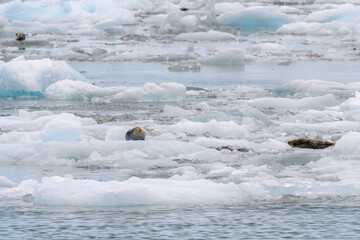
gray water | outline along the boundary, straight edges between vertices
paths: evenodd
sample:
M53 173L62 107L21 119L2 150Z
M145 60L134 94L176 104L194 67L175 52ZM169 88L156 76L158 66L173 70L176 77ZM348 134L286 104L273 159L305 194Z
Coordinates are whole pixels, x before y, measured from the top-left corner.
M18 207L0 207L1 222L0 229L1 234L0 239L360 239L360 217L357 213L360 209L359 201L349 201L309 202L296 201L292 202L259 203L230 206L221 206L217 205L211 206L142 206L118 208L64 207L34 207L30 206Z
M155 62L147 63L121 62L84 62L78 61L69 63L73 68L79 71L91 82L100 86L118 85L130 87L131 86L141 86L145 83L150 82L158 83L167 82L175 82L183 84L187 86L210 88L218 87L225 88L233 88L242 85L254 87L269 88L281 85L289 81L299 79L309 80L312 79L319 79L327 81L346 83L354 82L359 80L360 72L359 63L355 61L331 61L327 62L321 61L304 61L295 63L288 65L283 65L268 63L249 63L244 66L201 66L200 72L173 72L168 70L169 65Z

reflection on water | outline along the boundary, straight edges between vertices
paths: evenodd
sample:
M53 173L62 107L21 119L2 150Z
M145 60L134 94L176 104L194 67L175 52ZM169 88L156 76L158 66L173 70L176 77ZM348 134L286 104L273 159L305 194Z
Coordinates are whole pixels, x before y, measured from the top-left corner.
M187 86L211 88L218 87L231 89L240 85L265 88L273 88L292 80L301 79L320 79L326 81L331 81L344 83L357 82L360 74L360 69L357 62L337 62L339 61L327 62L315 61L294 63L287 66L267 63L249 63L244 66L229 66L225 67L207 66L201 66L200 72L173 72L168 70L168 65L160 63L106 62L80 62L68 62L74 69L82 73L91 82L102 87L105 86L115 86L119 85L128 87L133 86L141 86L146 83L151 82L157 83L168 82L175 82L183 84Z

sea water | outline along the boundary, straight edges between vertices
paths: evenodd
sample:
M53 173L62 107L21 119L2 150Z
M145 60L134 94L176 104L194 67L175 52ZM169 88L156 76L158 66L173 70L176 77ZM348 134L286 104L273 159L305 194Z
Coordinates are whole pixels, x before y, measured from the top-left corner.
M335 201L315 201L311 202L303 201L294 201L279 203L258 203L234 205L192 206L142 206L118 208L70 207L39 207L27 206L17 207L13 206L1 207L2 224L1 225L2 239L68 239L72 238L81 239L205 239L357 239L359 234L358 218L355 213L359 211L358 202L337 200Z

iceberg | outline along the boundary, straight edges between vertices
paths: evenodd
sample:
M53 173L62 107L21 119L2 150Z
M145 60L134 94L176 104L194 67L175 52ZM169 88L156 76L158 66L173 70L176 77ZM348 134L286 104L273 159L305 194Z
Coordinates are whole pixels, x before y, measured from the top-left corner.
M48 99L61 100L88 100L96 102L104 102L108 101L115 102L154 102L179 101L184 99L186 94L186 88L184 85L170 82L158 84L152 83L147 83L142 87L99 87L83 81L75 81L66 79L55 83L49 86L46 90L46 96Z
M208 133L216 137L244 137L248 132L245 126L239 125L233 121L219 121L213 120L204 123L200 122L196 122L185 120L171 126L169 130L175 133L186 133L194 135L199 135Z
M135 24L138 22L132 11L135 9L142 9L153 5L151 2L146 0L141 0L133 1L127 0L123 1L107 0L100 2L92 0L82 1L73 0L67 1L25 1L15 0L0 5L0 15L4 17L9 23L13 23L26 22L34 24L36 23L45 24L45 29L50 30L55 26L52 24L66 24L69 31L75 26L86 25L94 25L101 22L113 21L113 24L108 27L115 28L119 25L130 25Z
M360 83L356 82L346 84L335 82L326 81L315 79L309 80L293 80L286 83L274 89L273 92L276 96L319 96L331 93L332 94L338 97L344 97L342 98L350 97L354 95L355 91L360 91Z
M327 22L340 21L351 21L358 20L360 17L360 6L356 6L352 4L343 4L335 7L331 9L328 9L316 11L308 15L305 19L305 21L310 22L318 22L323 23Z
M142 179L134 177L122 182L118 181L109 181L103 182L92 180L80 180L67 177L46 177L42 179L42 182L34 184L31 187L35 205L46 206L122 206L143 205L166 204L201 204L228 203L241 202L246 192L238 186L232 183L225 184L221 183L217 183L207 180L182 181L178 180L160 179Z
M176 36L174 40L185 41L232 41L236 39L236 37L232 34L211 30L207 32L183 33L182 33Z
M142 87L128 88L116 94L112 99L112 101L117 102L157 102L180 101L184 99L186 95L186 87L181 84L173 82L165 82L158 85L154 83L147 83Z
M235 27L244 29L244 33L250 33L255 32L259 30L264 29L269 31L277 29L283 25L294 21L296 19L291 16L281 12L279 8L275 6L255 6L253 7L249 7L245 9L233 11L226 12L222 14L217 18L220 25L228 27Z
M65 100L90 100L94 97L104 97L116 94L121 90L126 89L119 87L113 87L103 88L99 87L87 82L81 81L76 81L65 79L66 80L59 81L53 84L46 88L45 92L48 99Z
M73 115L64 113L59 115L54 119L49 122L45 125L40 133L40 138L43 142L54 141L77 141L80 136L82 127L82 123Z
M47 87L54 83L68 78L71 79L84 81L85 79L80 73L73 69L64 61L54 61L49 59L31 60L26 60L22 56L9 62L0 62L0 97L34 96L43 97Z
M260 98L252 100L246 100L245 102L251 106L255 106L258 108L264 108L287 109L313 109L322 110L327 107L336 106L338 103L333 94L326 94L326 95L315 97L306 97L299 99L277 98Z

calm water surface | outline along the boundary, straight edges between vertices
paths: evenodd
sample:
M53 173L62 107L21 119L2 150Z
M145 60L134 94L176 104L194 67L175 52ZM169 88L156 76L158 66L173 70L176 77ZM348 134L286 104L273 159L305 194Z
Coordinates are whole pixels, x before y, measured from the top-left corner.
M360 202L348 200L346 201L309 202L291 202L259 203L230 206L144 206L117 208L65 207L57 207L9 206L0 208L0 217L2 224L0 225L1 239L360 239L360 215L355 213L360 212Z

